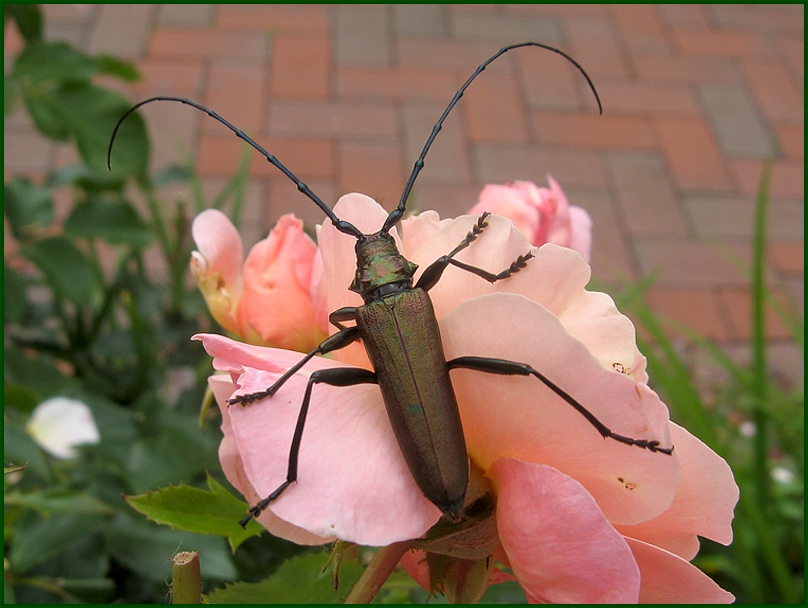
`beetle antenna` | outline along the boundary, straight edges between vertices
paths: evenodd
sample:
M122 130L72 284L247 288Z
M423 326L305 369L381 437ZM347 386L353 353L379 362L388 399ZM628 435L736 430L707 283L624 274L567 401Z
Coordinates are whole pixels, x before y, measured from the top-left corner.
M474 79L491 63L505 53L513 49L528 46L533 46L546 49L562 56L574 65L583 75L594 95L597 103L600 115L602 115L602 105L598 94L592 81L581 65L566 53L557 48L536 42L524 42L503 47L495 54L479 66L457 92L435 125L418 159L415 163L398 205L389 215L381 231L386 232L398 223L403 216L410 193L416 179L424 165L424 159L432 144L440 130L445 119L463 95L465 91Z
M274 156L267 151L241 130L236 127L213 111L188 99L175 97L158 96L139 102L128 110L119 120L114 129L109 145L107 159L108 170L111 170L111 154L114 142L118 131L125 119L137 109L149 103L156 101L168 101L179 102L200 110L219 122L229 129L237 136L259 152L274 166L295 183L297 189L315 203L328 217L339 232L353 236L358 239L363 236L362 232L351 223L339 219L329 207Z

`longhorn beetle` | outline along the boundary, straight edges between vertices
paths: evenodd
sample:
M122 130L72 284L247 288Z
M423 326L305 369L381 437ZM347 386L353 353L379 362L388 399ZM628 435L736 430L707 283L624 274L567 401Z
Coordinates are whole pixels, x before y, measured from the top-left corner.
M349 289L363 296L363 306L341 308L331 313L328 321L338 329L264 391L232 397L228 403L246 405L271 397L315 355L323 355L362 340L374 371L349 367L317 370L310 375L291 443L286 481L251 509L241 523L244 527L297 479L297 460L313 387L319 383L337 386L378 384L393 429L411 473L422 492L451 522L460 519L469 480L469 461L456 398L448 371L459 367L494 374L534 376L577 411L605 438L669 455L674 447L662 448L657 440L635 439L614 433L565 391L529 365L508 360L466 355L447 361L444 354L439 327L428 292L436 284L449 264L492 283L506 279L526 266L533 253L518 256L508 268L496 274L454 259L456 255L471 244L486 229L488 213L483 213L463 240L450 252L428 266L413 286L417 266L400 254L389 232L404 216L407 199L432 144L446 118L474 79L493 61L514 48L532 46L550 50L571 62L583 75L594 94L601 114L602 108L596 89L583 68L563 51L534 41L505 46L480 65L456 93L434 127L412 170L397 207L388 216L379 232L365 235L348 221L340 220L328 206L278 160L240 130L214 112L185 98L153 97L135 105L118 122L109 144L108 163L117 130L130 113L155 100L182 102L208 114L262 154L323 211L338 231L356 238L357 271ZM439 446L432 442L434 436L443 438Z

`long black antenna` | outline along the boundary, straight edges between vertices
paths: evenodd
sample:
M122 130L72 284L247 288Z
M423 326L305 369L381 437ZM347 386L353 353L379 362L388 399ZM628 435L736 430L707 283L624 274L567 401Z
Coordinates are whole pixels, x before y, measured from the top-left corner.
M202 111L228 128L238 137L243 140L263 155L268 161L282 172L297 185L297 189L313 201L328 217L339 232L353 236L358 239L362 237L363 233L351 223L338 218L328 206L276 158L239 129L213 111L203 106L185 98L157 96L138 103L128 110L119 120L114 130L109 145L107 159L108 170L112 170L110 162L112 149L118 130L126 118L137 109L149 103L156 101L171 101L183 103Z
M424 165L424 159L432 144L440 130L445 119L463 95L465 91L474 79L491 63L505 53L513 49L528 46L534 46L546 49L560 55L572 63L584 76L597 101L599 112L602 116L602 106L597 92L590 78L583 68L571 57L559 49L538 42L524 42L503 47L495 54L479 66L457 92L435 125L418 159L415 163L398 205L389 215L384 224L382 232L387 232L400 221L404 213L408 197L416 179Z

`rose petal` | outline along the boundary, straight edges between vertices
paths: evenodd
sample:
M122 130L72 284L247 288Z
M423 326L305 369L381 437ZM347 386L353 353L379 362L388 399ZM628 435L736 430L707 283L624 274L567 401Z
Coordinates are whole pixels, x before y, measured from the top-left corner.
M689 561L697 554L699 548L698 535L726 545L732 542L732 531L731 524L740 493L729 465L709 447L680 426L671 422L671 433L682 470L682 478L670 508L654 519L632 526L617 526L624 535L659 546Z
M458 368L451 371L470 456L484 470L498 457L509 456L532 462L548 464L579 481L594 497L612 523L640 523L658 515L670 507L680 476L677 457L645 450L604 437L577 411L534 377L502 376ZM539 305L517 294L490 294L466 301L440 323L447 360L461 356L492 357L527 363L571 395L612 431L635 439L658 440L663 448L673 445L668 430L668 410L653 391L622 374L604 369L582 344L567 333L556 317Z
M219 450L219 456L223 471L229 482L243 495L250 505L254 505L262 499L251 485L245 473L234 435L227 405L227 400L233 393L235 386L226 375L216 375L209 377L208 382L219 406L222 416L222 425L223 437ZM272 534L301 545L317 545L329 542L333 539L318 537L277 517L271 510L265 510L257 519Z
M380 546L420 536L439 519L440 511L422 495L408 469L393 433L377 385L338 387L319 384L314 387L299 454L298 479L268 508L278 517L321 538L336 538L361 544ZM308 378L313 370L341 367L341 363L317 357L291 378L275 396L245 407L230 407L229 413L238 452L250 484L260 496L267 496L286 480L290 446ZM199 335L207 351L215 357L214 366L237 376L239 394L263 390L275 381L289 364L289 352L246 345L218 337Z
M641 572L640 603L680 604L687 603L731 603L735 599L732 594L722 589L709 577L687 561L664 550L631 538L626 538L626 542L630 546Z
M430 210L403 219L399 225L402 238L403 250L400 252L409 259L436 234L452 220L441 220L437 212Z
M637 602L640 586L640 572L626 542L605 518L598 505L581 484L551 467L508 458L495 461L488 473L498 485L497 524L501 541L517 579L532 603L598 603Z

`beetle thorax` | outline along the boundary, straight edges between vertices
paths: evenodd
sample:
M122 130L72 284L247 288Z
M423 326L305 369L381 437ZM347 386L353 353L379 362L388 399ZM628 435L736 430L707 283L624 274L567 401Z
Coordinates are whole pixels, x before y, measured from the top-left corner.
M370 235L366 235L357 241L355 248L357 259L357 268L354 280L350 286L350 290L357 292L367 301L373 300L387 293L412 286L412 278L417 266L400 254L394 240L389 234L380 232ZM386 289L381 289L386 286L391 286Z

